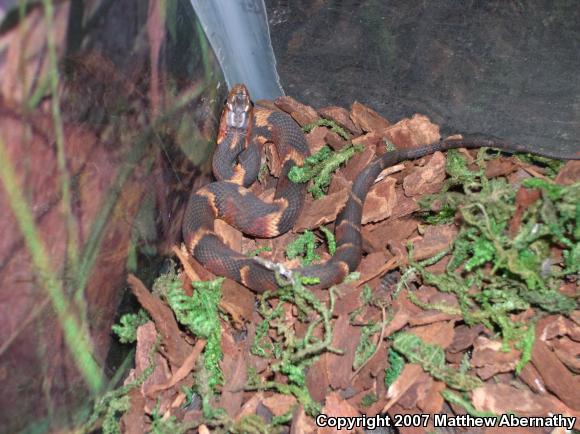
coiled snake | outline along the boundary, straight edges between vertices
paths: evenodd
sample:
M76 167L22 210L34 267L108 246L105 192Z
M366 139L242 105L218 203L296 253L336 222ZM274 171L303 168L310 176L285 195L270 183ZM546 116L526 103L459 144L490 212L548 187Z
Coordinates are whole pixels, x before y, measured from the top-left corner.
M302 130L288 114L253 106L248 91L242 84L235 86L230 92L221 118L217 149L213 158L213 170L217 181L193 192L189 199L182 226L183 237L189 251L200 263L214 274L230 278L257 292L278 288L274 271L258 259L248 257L226 246L214 231L214 220L222 219L246 234L261 238L273 237L291 230L302 209L307 185L291 183L287 175L293 165L302 165L309 152ZM297 270L302 276L318 278L320 282L312 287L326 288L341 281L360 264L362 251L361 222L363 205L368 191L382 170L405 160L414 159L440 151L463 147L468 148L491 147L512 152L516 151L531 152L521 145L476 138L447 140L424 146L387 152L370 163L355 179L344 207L337 216L335 223L336 251L332 258L324 263L303 267ZM256 180L259 171L261 147L267 142L274 142L280 159L282 168L273 202L264 202L247 188Z

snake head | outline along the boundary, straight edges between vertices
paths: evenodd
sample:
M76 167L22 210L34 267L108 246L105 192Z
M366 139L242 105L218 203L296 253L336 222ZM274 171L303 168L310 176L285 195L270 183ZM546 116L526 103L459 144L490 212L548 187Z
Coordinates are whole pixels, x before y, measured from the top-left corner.
M252 104L248 90L244 84L238 84L233 87L228 96L224 113L226 125L229 128L233 128L247 130L250 126L252 108Z

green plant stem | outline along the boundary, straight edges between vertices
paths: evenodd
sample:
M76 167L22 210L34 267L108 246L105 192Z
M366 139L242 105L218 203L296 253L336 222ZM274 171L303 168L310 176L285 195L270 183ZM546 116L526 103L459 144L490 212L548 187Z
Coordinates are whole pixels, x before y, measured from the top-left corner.
M49 65L49 71L48 73L51 92L51 108L53 120L57 153L57 162L60 178L62 197L62 208L64 213L67 231L67 257L70 270L72 271L71 276L75 276L78 268L78 246L77 227L72 208L72 203L70 177L67 166L64 138L64 131L60 107L58 62L56 46L56 40L54 28L54 9L52 0L43 0L45 24L46 24L47 46ZM84 312L84 303L78 306Z
M18 186L17 179L3 140L0 136L0 179L5 189L9 204L21 232L30 255L40 283L46 292L56 313L63 331L66 345L85 381L93 392L97 392L102 388L103 380L101 369L92 356L92 351L89 337L85 332L85 328L81 327L78 320L72 313L71 307L63 290L62 283L51 270L51 265L40 237L32 214Z

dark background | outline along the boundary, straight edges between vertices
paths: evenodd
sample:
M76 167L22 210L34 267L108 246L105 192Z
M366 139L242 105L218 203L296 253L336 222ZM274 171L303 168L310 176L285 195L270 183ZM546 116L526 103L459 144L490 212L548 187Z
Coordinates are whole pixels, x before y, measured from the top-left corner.
M448 132L486 133L565 154L580 151L580 4L575 0L487 1L361 0L266 0L272 40L278 63L278 70L286 93L314 106L337 105L348 107L355 100L367 104L392 121L420 112L428 115Z

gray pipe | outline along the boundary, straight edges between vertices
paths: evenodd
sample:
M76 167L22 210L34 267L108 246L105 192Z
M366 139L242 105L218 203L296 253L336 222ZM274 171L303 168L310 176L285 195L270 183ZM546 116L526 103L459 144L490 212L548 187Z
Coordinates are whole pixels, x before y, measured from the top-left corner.
M265 5L263 0L190 0L221 66L229 89L236 83L245 83L248 88L253 99L274 99L284 94L276 69L276 63L270 38Z

